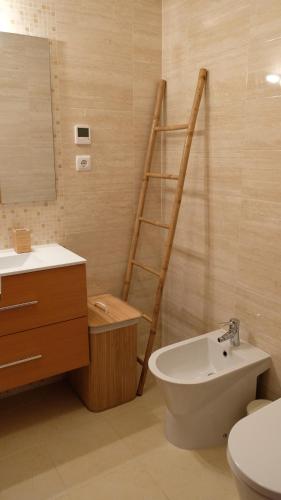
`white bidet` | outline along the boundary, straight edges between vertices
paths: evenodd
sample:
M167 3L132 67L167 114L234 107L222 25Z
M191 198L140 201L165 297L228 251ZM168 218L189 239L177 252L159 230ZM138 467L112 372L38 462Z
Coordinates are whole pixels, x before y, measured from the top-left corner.
M217 339L224 333L223 329L212 332L164 347L154 352L149 359L149 368L155 376L164 396L167 407L166 414L166 435L168 440L176 446L186 449L191 449L217 446L226 442L229 433L233 425L246 414L246 407L249 402L256 397L256 385L258 376L269 368L271 363L271 358L268 354L246 342L241 341L240 347L232 347L228 341L222 344Z

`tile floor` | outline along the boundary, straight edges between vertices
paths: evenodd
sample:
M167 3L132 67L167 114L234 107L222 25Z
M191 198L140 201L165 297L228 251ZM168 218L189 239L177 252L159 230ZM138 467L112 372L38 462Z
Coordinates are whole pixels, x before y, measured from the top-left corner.
M144 396L120 407L98 414L91 413L83 406L66 382L57 383L14 396L0 401L0 500L42 500L49 499L74 500L238 500L235 488L226 460L224 448L211 449L191 452L178 449L167 442L163 434L163 403L156 386L150 382Z

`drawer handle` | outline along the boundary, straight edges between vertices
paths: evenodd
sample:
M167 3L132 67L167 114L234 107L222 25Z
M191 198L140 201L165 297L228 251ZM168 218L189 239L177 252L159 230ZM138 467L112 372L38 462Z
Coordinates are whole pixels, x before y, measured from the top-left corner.
M38 304L39 301L35 300L33 301L31 301L17 304L1 307L0 308L0 312L6 311L9 310L17 309L33 305Z
M2 369L18 365L40 359L42 358L42 354L38 354L40 355L37 355L25 358L15 361L0 365L0 369Z

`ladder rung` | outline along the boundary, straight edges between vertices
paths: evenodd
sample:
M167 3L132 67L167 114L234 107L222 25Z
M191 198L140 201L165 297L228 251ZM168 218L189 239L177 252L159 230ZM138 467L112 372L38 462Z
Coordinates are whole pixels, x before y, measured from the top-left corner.
M158 178L163 179L178 180L179 178L179 176L178 175L170 174L163 174L150 172L145 174L147 176L145 177Z
M166 131L181 130L186 129L189 127L188 123L184 123L186 124L179 124L163 126L159 126L155 127L155 131Z
M144 361L138 356L137 358L137 362L141 365L143 366L144 365Z
M149 316L143 313L142 313L141 317L147 321L151 323L152 323L152 318Z
M152 225L160 227L167 229L171 228L170 227L170 225L166 224L156 221L151 220L141 217L138 219L142 222Z
M150 267L132 260L132 264L149 272L159 277L160 277L160 272L157 271L151 268Z

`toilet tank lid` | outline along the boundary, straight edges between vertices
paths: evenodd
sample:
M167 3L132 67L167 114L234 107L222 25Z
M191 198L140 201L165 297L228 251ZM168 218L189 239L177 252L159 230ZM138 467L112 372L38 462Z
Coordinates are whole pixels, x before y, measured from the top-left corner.
M270 496L271 499L281 499L281 398L239 421L232 429L229 436L227 453L230 466L236 476L262 495Z

